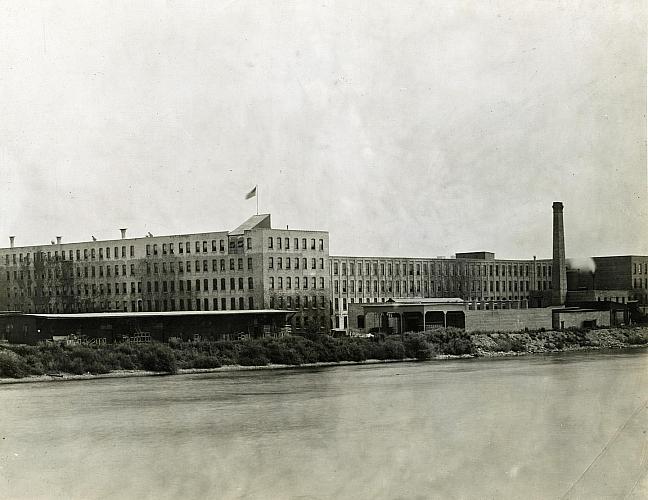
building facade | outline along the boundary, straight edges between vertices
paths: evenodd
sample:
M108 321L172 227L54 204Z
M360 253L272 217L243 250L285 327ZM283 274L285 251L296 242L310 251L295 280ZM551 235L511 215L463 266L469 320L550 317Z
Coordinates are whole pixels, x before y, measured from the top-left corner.
M330 322L330 294L328 260L328 232L271 229L270 215L255 215L235 230L192 234L74 243L62 243L60 237L54 244L43 246L13 247L0 249L0 309L30 313L135 312L168 311L217 311L286 308L297 311L292 320L296 328L308 326L328 329Z
M594 270L570 269L572 280L571 290L577 291L582 294L586 292L597 301L609 301L622 302L631 301L636 302L638 309L644 314L648 314L648 256L627 255L623 256L615 256L593 257Z
M499 260L490 252L457 253L455 258L406 258L343 256L331 256L331 272L333 315L333 329L348 329L348 307L355 303L377 303L396 298L460 298L466 301L491 303L485 307L496 308L511 307L507 302L516 303L512 307L528 307L532 291L550 291L552 286L552 260Z
M564 243L554 247L554 259L498 259L490 252L457 253L453 258L430 258L329 255L329 235L327 231L293 230L271 228L270 214L254 215L234 230L180 235L127 238L123 229L121 239L63 244L60 238L48 245L16 247L12 236L10 248L0 248L0 310L29 313L159 312L174 311L232 311L270 309L290 310L292 327L314 331L349 330L349 305L386 302L391 299L457 298L470 303L468 310L518 309L551 306L555 282L561 283L561 296L567 290L628 290L628 299L639 303L644 314L648 311L648 256L595 257L596 272L571 274L569 280L553 276L557 261L564 268ZM554 241L564 241L562 224L556 225L557 207L562 216L562 204L554 204Z

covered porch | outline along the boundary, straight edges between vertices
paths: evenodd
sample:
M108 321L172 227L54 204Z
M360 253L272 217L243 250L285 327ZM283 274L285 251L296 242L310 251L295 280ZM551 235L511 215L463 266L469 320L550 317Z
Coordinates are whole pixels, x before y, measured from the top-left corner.
M384 303L364 304L362 308L364 329L367 332L377 332L399 334L407 332L418 332L437 327L452 327L465 329L465 312L467 305L462 299L448 298L439 298L437 299L392 299Z

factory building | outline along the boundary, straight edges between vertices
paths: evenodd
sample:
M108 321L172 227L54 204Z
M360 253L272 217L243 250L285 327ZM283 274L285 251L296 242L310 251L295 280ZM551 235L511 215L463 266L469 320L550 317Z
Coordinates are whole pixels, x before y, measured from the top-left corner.
M594 257L591 270L568 269L564 244L563 204L556 201L553 205L553 257L549 259L496 259L494 253L485 251L458 253L451 258L429 257L329 256L329 232L272 228L270 214L254 215L234 230L167 236L126 237L126 229L122 229L121 239L66 243L59 237L49 245L16 247L14 236L10 237L10 247L0 249L0 310L32 314L127 313L280 310L292 311L286 318L297 332L303 329L327 332L331 329L346 332L355 328L363 306L373 304L375 311L386 312L376 305L385 303L403 307L399 300L428 301L434 299L461 300L465 329L485 324L480 318L490 317L493 324L512 324L536 313L493 312L537 308L585 306L593 310L614 310L613 315L619 321L628 319L626 304L638 304L645 315L648 305L648 256ZM352 322L348 313L353 307L355 311ZM428 324L425 310L421 324ZM624 307L607 306L611 301ZM407 322L401 317L400 329Z
M280 230L271 228L270 215L255 215L232 232L225 231L169 236L152 236L128 239L124 228L120 240L63 243L60 237L50 245L18 247L14 245L14 236L10 238L10 248L0 249L0 310L28 313L150 312L179 311L232 311L266 309L288 309L296 311L291 320L295 328L310 326L327 332L330 324L330 296L328 260L328 232L322 231Z
M543 260L521 260L497 259L492 252L457 253L455 258L402 258L343 256L331 256L334 329L348 329L348 311L351 304L378 303L397 298L456 298L475 303L475 307L486 309L528 308L532 299L532 291L551 294L553 261L549 259Z

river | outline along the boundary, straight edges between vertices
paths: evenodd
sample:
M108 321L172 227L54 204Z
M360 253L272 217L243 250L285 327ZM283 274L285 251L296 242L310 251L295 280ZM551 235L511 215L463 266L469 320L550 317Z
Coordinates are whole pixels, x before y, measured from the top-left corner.
M273 498L321 499L326 498L648 498L646 471L648 467L648 351L638 350L621 352L571 353L516 358L482 359L215 373L211 374L0 385L0 498L114 499Z

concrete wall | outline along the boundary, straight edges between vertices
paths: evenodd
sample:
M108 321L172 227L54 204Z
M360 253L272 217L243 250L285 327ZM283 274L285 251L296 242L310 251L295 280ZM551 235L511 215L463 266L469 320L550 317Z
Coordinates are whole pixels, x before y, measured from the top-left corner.
M526 328L530 330L535 330L543 328L548 329L552 328L552 308L536 308L534 309L509 309L487 310L471 310L465 311L466 321L466 332L482 331L486 332L490 331L507 332L521 331Z
M610 326L610 320L611 318L610 311L599 311L586 310L582 311L555 311L553 315L553 329L570 328L580 328L584 326L584 322L596 321L596 326Z

